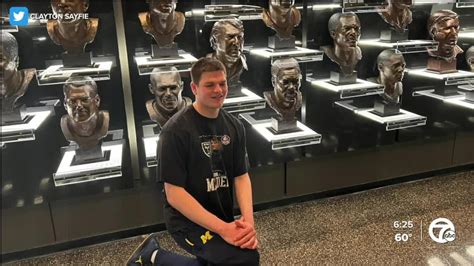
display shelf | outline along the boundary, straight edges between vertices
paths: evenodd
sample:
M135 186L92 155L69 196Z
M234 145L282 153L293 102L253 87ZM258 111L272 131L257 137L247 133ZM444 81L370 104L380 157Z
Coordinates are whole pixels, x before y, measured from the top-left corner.
M26 109L27 114L25 118L22 123L0 126L0 143L4 144L7 143L11 143L35 140L35 132L47 119L50 116L54 113L53 107L46 105L47 106L35 107L31 107Z
M454 105L472 110L474 110L474 101L470 101L465 99L466 98L454 98L452 99L447 99L443 101L443 102Z
M13 26L9 24L4 24L3 20L1 26L1 31L13 33L18 32L18 26Z
M322 61L324 52L318 50L299 47L295 47L294 49L282 50L274 50L270 48L247 48L251 55L253 55L269 59L272 61L279 59L291 57L295 59L300 63L305 63L309 62Z
M474 86L473 84L469 84L467 85L463 85L458 87L458 90L464 93L465 97L465 99L472 102L473 100L474 102Z
M73 161L75 156L75 152L76 146L74 145L68 147L62 157L59 167L53 175L55 186L62 186L94 181L122 176L122 157L124 142L124 140L114 140L116 141L104 142L102 144L102 151L111 155L104 161L73 165Z
M185 17L204 17L205 22L212 21L216 21L221 19L232 18L237 18L241 20L257 20L261 19L261 15L263 8L259 6L249 5L227 4L228 5L205 5L205 9L194 9L185 13Z
M474 101L469 100L471 99L466 99L466 94L463 92L459 92L459 93L455 95L445 96L434 93L434 90L425 90L421 91L416 91L412 94L415 96L424 96L439 100L447 104L454 105L472 110L474 109Z
M413 96L425 96L443 101L448 99L463 98L464 98L464 94L463 93L455 92L454 94L450 95L441 95L434 92L436 91L432 89L430 90L413 91Z
M256 110L265 108L266 104L266 100L261 97L246 88L242 88L241 91L245 96L231 97L228 96L224 101L224 105L223 108L227 111L231 113Z
M272 121L267 119L261 120L255 120L251 115L255 113L244 113L239 116L252 125L252 127L272 145L272 150L276 150L317 144L321 143L322 135L314 131L302 123L297 120L297 131L289 133L282 133L278 134L271 130L272 126Z
M458 38L462 41L474 41L474 31L461 31L460 33L459 31Z
M428 70L425 68L421 69L407 69L407 73L412 76L427 78L444 82L445 85L461 85L465 84L474 83L474 72L471 72L460 70L456 72L443 74Z
M135 56L135 61L138 67L139 75L148 75L152 72L154 68L163 67L176 67L179 72L185 72L189 71L193 63L198 60L192 55L181 50L179 54L180 58L164 58L154 59L149 55L139 56Z
M322 3L320 4L315 4L311 6L311 8L313 11L328 10L334 9L338 9L342 8L342 5L338 3Z
M274 150L304 146L311 145L320 144L322 136L318 133L314 131L297 120L297 128L301 131L291 133L277 134L273 133L270 129L272 126L272 122L260 123L251 126L256 130L256 131L272 144L272 149Z
M354 106L352 99L347 101L342 101L336 102L336 105L351 111L355 114L362 117L369 119L380 124L385 125L385 130L389 131L426 125L427 117L423 116L413 113L401 108L399 114L384 117L379 115L375 113L373 108L361 108Z
M435 4L452 4L457 3L455 2L459 0L414 0L414 5L418 5Z
M256 112L246 112L248 113L243 113L239 114L239 117L243 119L249 123L249 124L253 125L261 123L271 123L271 117L270 117L263 119L257 119L254 117L255 113Z
M384 11L386 7L386 2L382 0L356 0L358 1L350 0L343 0L342 7L342 12L367 13L372 13L377 12Z
M157 145L159 138L159 132L157 132L157 128L158 128L157 124L150 124L146 125L141 126L143 130L143 135L142 140L144 145L145 155L147 167L155 167L157 164L156 155L157 149Z
M376 83L360 79L357 79L357 82L353 84L341 85L336 85L330 82L330 79L316 80L310 77L306 79L313 85L333 92L338 93L340 98L343 99L358 97L378 94L382 93L384 89L383 85Z
M363 47L376 47L386 49L396 49L405 54L410 53L414 53L427 52L428 49L437 49L437 44L435 41L427 40L410 40L394 42L389 42L383 41L379 39L364 39L359 41L359 45Z
M37 70L36 74L38 85L42 86L49 85L64 84L70 77L75 76L88 76L97 81L102 80L109 80L112 66L112 61L107 61L103 62L96 62L93 67L63 67L63 65L50 65L47 69L43 70Z
M457 0L456 3L456 8L474 8L474 1L472 0Z

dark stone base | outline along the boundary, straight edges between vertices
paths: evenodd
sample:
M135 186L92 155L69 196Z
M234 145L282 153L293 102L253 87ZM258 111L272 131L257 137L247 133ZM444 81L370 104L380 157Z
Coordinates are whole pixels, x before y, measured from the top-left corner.
M427 68L428 70L437 72L443 74L457 72L456 63L457 59L452 60L452 62L448 62L442 59L431 57L428 59Z
M355 71L352 72L354 73L347 75L347 74L331 71L330 74L330 81L334 84L338 85L342 85L353 84L357 82L357 72Z
M153 127L153 132L155 135L159 135L161 131L162 128L161 127L158 123L157 125Z
M268 39L268 47L272 49L278 50L279 49L290 49L295 48L295 36L291 36L290 38L282 39L276 35L274 36L270 36Z
M389 116L396 115L400 113L400 104L395 103L391 103L384 100L376 100L374 104L374 108L373 112L380 116L384 117Z
M177 58L179 57L178 48L176 43L173 43L171 46L167 47L159 47L158 45L154 44L151 45L152 54L152 58L154 59L165 58Z
M474 102L474 91L468 91L470 92L465 92L465 100L469 101Z
M388 29L390 30L382 30L380 36L380 40L386 42L392 42L403 41L408 40L408 30L405 29L403 33L401 33L393 29Z
M105 161L106 159L104 155L106 154L102 151L101 144L100 142L99 145L91 149L86 150L78 148L74 157L72 165L76 165L90 163L94 162Z
M227 97L230 98L241 97L246 95L241 92L242 88L242 85L240 81L236 83L229 84L228 90L228 94Z
M65 53L62 54L63 67L67 68L80 67L86 67L91 66L93 65L92 58L92 54L91 52L87 52L85 53L78 54L76 55L72 55Z
M434 93L443 96L451 96L460 95L458 92L458 85L439 85L435 87Z
M23 104L23 106L16 108L11 111L3 111L2 109L1 120L1 125L3 126L5 125L16 124L23 121L26 117L27 115L26 108Z
M272 117L272 129L273 129L275 133L279 134L284 133L288 133L298 131L297 125L297 121L295 118L290 120L285 120L280 117Z

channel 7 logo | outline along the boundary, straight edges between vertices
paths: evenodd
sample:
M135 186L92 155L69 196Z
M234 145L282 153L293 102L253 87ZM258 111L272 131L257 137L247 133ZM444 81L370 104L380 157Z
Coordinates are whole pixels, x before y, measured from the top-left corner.
M27 26L28 24L29 15L29 11L27 7L11 7L9 11L9 20L11 25L14 26Z

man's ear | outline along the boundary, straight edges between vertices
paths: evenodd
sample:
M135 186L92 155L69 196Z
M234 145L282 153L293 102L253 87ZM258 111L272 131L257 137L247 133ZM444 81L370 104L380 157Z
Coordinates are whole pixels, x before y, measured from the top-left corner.
M436 33L437 29L436 26L433 26L429 32L430 36L433 38L435 38Z
M148 84L148 87L151 94L154 94L153 88L151 84Z
M335 39L336 35L336 31L332 30L331 32L330 30L330 35L332 39Z
M194 95L198 94L197 93L197 85L193 82L191 82L190 85L191 85L191 89Z
M384 64L379 63L381 64L377 64L377 69L381 72L383 65Z
M275 89L276 85L276 77L272 76L271 80L272 84L272 85Z
M216 44L217 40L216 41L216 36L211 36L210 39L210 45L213 50L216 50L217 48Z
M97 94L94 98L94 100L96 103L97 107L99 107L101 102L100 96L98 95Z
M19 56L17 56L14 58L15 68L16 69L17 69L19 65Z
M88 10L89 6L89 5L88 1L84 1L83 6L83 10L86 11Z

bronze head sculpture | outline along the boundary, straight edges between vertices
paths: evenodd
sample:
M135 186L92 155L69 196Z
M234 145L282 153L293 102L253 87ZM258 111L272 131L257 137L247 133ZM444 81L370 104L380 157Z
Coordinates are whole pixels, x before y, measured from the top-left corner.
M262 18L266 26L275 30L278 37L282 39L289 38L292 34L294 28L299 25L301 19L301 15L299 11L294 7L294 0L269 0L269 9L262 12Z
M240 76L244 69L247 70L246 58L243 53L244 39L244 29L242 21L238 19L233 18L231 19L222 19L216 22L211 30L210 43L215 52L206 56L215 58L222 62L226 68L227 76L227 81L230 88L239 81Z
M344 74L351 74L353 73L358 62L361 60L362 56L361 50L358 46L358 42L360 38L361 32L360 22L358 16L354 13L351 12L347 13L336 13L331 16L328 23L329 32L334 42L334 47L323 47L324 52L333 62L337 63Z
M185 17L183 13L175 11L177 0L149 0L149 11L140 13L138 14L144 32L152 36L159 47L170 47L174 42L174 38L182 32L185 22Z
M301 84L301 79L302 77L300 68L297 61L293 58L277 59L272 65L271 70L273 91L264 92L264 96L268 105L273 109L281 116L282 120L293 120L297 111L301 108L302 102L302 95L299 89Z
M385 11L379 13L386 23L390 24L396 31L400 32L404 32L406 28L412 21L412 13L410 9L413 4L413 0L388 0L388 5Z
M0 73L0 88L1 96L2 114L12 112L18 99L24 95L27 89L29 84L35 73L35 69L30 69L18 70L19 61L18 48L18 43L13 35L5 31L1 31L1 36L2 44L0 50L1 54Z
M466 61L470 71L474 71L474 46L471 46L466 52Z
M146 102L146 107L150 117L150 119L156 122L162 127L175 113L192 104L191 99L182 96L183 84L179 72L174 66L170 68L155 68L150 76L149 90L155 97L155 98Z
M378 55L377 60L377 67L379 71L378 82L384 86L384 93L382 97L389 102L394 103L399 103L399 99L403 92L403 87L402 82L406 65L406 63L402 53L400 51L393 49L388 49L383 51Z
M91 77L72 77L63 85L64 101L64 106L67 111L67 115L64 115L61 119L61 128L65 138L69 141L75 141L81 150L88 150L96 148L100 142L107 134L109 126L109 113L106 111L99 111L100 101L96 83Z
M91 18L87 19L79 18L74 19L73 14L85 14L89 7L89 0L51 0L51 6L54 14L58 15L59 20L49 20L47 24L47 30L50 37L55 44L61 45L66 52L66 54L72 55L76 55L84 53L85 47L88 44L94 41L97 31L99 22L97 18Z
M437 58L442 59L448 62L453 62L456 58L457 54L461 53L464 51L457 45L458 35L460 28L460 24L458 15L454 12L450 10L439 10L432 14L428 20L427 24L429 32L433 39L438 42L438 50L428 50L430 56Z

